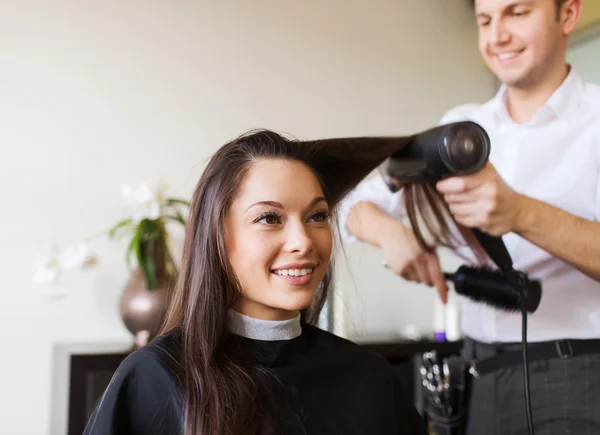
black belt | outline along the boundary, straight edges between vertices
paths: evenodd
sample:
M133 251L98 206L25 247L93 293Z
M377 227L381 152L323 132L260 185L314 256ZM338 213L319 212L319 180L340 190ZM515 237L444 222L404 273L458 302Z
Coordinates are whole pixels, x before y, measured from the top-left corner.
M568 339L549 342L541 344L535 343L528 344L527 351L527 361L551 359L567 359L579 355L593 353L600 353L600 339L578 340L572 340ZM471 363L470 373L475 377L482 376L508 366L522 364L523 357L522 350L510 351L478 361L474 359Z

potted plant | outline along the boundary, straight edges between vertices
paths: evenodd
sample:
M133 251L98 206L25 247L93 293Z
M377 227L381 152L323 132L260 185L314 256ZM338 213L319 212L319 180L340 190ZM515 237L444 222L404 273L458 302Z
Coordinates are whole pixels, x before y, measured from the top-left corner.
M124 288L120 301L120 315L126 327L135 336L135 345L139 347L145 344L156 334L162 323L168 305L170 293L177 277L177 268L173 259L167 223L171 222L185 227L189 202L180 198L166 196L167 187L163 184L153 187L144 182L135 188L129 185L123 186L122 193L131 211L129 216L121 220L102 233L113 239L128 238L125 258L131 274ZM87 242L75 248L68 248L61 252L56 252L39 267L34 276L34 282L56 284L61 274L66 270L98 264L96 257L90 254Z

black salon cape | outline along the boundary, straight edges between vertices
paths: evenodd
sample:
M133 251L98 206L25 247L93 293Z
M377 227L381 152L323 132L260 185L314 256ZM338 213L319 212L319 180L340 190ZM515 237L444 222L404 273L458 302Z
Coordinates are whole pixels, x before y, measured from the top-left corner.
M270 368L283 383L293 416L282 435L318 434L337 435L426 435L425 424L413 405L411 398L401 385L387 360L351 342L312 326L303 324L301 335L295 339L283 341L260 341L237 337L250 352L254 361ZM129 355L120 365L103 395L98 401L83 435L182 435L183 407L178 379L182 372L176 358L180 348L180 332L176 329L160 337Z

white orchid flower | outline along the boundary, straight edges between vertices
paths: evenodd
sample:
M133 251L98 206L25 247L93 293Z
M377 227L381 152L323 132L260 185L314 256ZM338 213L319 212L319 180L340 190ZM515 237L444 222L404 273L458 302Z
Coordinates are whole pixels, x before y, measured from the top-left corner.
M161 215L161 207L166 204L166 197L165 192L169 187L162 182L153 187L146 183L143 183L135 187L127 184L121 187L121 193L125 198L127 203L132 209L132 218L136 224L145 219L153 220L158 219Z
M85 243L82 243L77 246L73 246L69 247L59 254L58 263L62 270L68 270L78 268L83 268L97 263L97 258L91 254L88 247Z
M32 281L37 284L57 284L60 273L56 263L48 263L46 264L40 264L36 269L32 278Z
M37 264L32 279L35 284L56 285L58 282L62 272L77 268L83 268L97 263L96 257L90 253L90 252L85 242L78 245L69 247L62 251L59 251L56 244L52 245L49 252L45 258Z
M34 273L32 279L33 282L37 284L54 284L57 282L60 275L60 269L58 261L58 249L56 243L51 243L44 257L36 264Z
M39 289L39 293L42 298L46 300L59 300L63 298L66 293L65 288L58 282L61 275L61 271L57 260L55 257L51 257L38 264L35 272L32 278L33 283L40 285Z

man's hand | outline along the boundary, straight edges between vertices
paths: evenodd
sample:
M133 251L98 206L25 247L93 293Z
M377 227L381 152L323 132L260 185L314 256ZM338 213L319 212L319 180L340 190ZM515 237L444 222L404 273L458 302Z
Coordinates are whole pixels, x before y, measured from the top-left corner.
M442 271L439 258L436 253L428 253L422 250L414 233L400 222L396 222L395 226L387 231L387 237L379 243L384 255L384 260L386 267L390 269L396 274L407 280L436 287L438 293L443 303L447 302L448 287Z
M451 212L457 222L469 228L477 228L493 236L500 236L509 232L513 232L519 221L523 201L523 197L512 189L501 177L489 161L484 168L477 173L466 176L451 177L437 183L437 190L443 195L450 208Z

